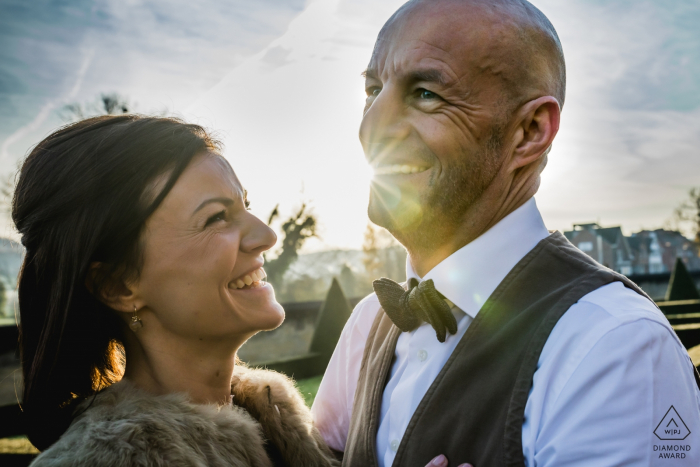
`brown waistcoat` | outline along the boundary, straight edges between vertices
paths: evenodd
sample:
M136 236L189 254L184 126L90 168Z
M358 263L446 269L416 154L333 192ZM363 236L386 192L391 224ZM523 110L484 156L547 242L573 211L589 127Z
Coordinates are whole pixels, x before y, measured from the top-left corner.
M393 466L424 467L435 455L445 454L452 465L468 462L477 467L503 466L524 467L522 432L525 407L541 351L551 331L563 314L582 297L604 285L617 281L648 298L636 285L623 276L603 267L578 250L558 231L543 240L512 269L485 303L421 401L412 417L401 441ZM365 348L344 457L343 466L358 467L377 467L376 442L383 391L388 380L400 331L381 309L370 332Z

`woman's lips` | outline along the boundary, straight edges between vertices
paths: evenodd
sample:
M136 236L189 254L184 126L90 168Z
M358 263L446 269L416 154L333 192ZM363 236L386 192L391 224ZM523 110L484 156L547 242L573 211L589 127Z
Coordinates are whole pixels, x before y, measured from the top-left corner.
M234 280L229 283L229 287L235 289L245 289L258 287L262 285L262 281L266 278L266 274L263 268L261 267Z

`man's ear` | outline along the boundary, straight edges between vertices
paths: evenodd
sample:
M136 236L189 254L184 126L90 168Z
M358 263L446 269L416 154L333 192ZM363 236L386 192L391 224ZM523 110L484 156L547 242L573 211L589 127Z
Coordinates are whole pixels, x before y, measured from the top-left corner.
M517 124L515 132L515 145L512 155L510 169L515 170L533 163L539 159L546 156L558 131L560 122L560 106L555 97L545 96L525 103L517 112Z
M132 313L136 304L133 291L120 279L115 277L109 267L103 263L99 262L93 262L90 266L88 273L85 280L85 286L96 298L109 307L119 312Z

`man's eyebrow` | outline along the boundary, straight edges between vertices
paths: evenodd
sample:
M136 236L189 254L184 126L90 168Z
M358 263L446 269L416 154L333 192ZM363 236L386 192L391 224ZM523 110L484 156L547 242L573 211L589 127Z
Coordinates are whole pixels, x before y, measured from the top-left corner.
M406 77L406 80L410 82L433 82L437 83L442 86L449 86L452 82L443 72L437 69L426 69L424 70L418 70L409 72Z
M422 70L417 70L409 72L405 77L405 80L409 82L433 82L443 86L448 86L452 84L452 82L440 69L426 69ZM378 79L377 71L373 68L369 67L361 75L366 79Z
M194 210L193 214L197 213L200 210L206 206L213 203L220 203L228 207L236 203L233 199L224 197L217 197L215 198L211 198L204 201Z
M378 75L375 68L369 67L368 68L360 74L366 79L378 79Z

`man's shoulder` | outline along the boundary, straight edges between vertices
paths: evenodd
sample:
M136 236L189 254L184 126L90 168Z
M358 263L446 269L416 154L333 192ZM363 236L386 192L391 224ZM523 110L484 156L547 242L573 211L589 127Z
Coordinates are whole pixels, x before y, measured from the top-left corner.
M670 329L668 321L658 307L646 297L627 287L621 281L617 281L592 291L580 299L577 305L586 305L594 307L600 312L602 312L601 316L613 321L621 325L643 319L652 321Z
M611 339L619 340L621 336L630 336L625 342L618 342L616 346L617 351L608 357L615 359L635 351L631 348L633 341L632 336L643 338L647 343L646 349L652 349L664 340L680 351L683 347L666 318L656 305L647 298L627 287L621 282L614 282L597 289L584 296L565 313L551 332L540 358L540 364L544 364L547 360L561 360L565 355L570 364L575 364L574 360L581 361L594 348Z
M585 295L564 314L552 332L554 338L560 337L563 342L571 342L579 340L590 345L603 338L612 331L620 328L632 330L642 325L647 329L651 337L657 338L671 336L675 339L675 334L667 319L656 305L646 297L627 287L620 280L601 287Z

